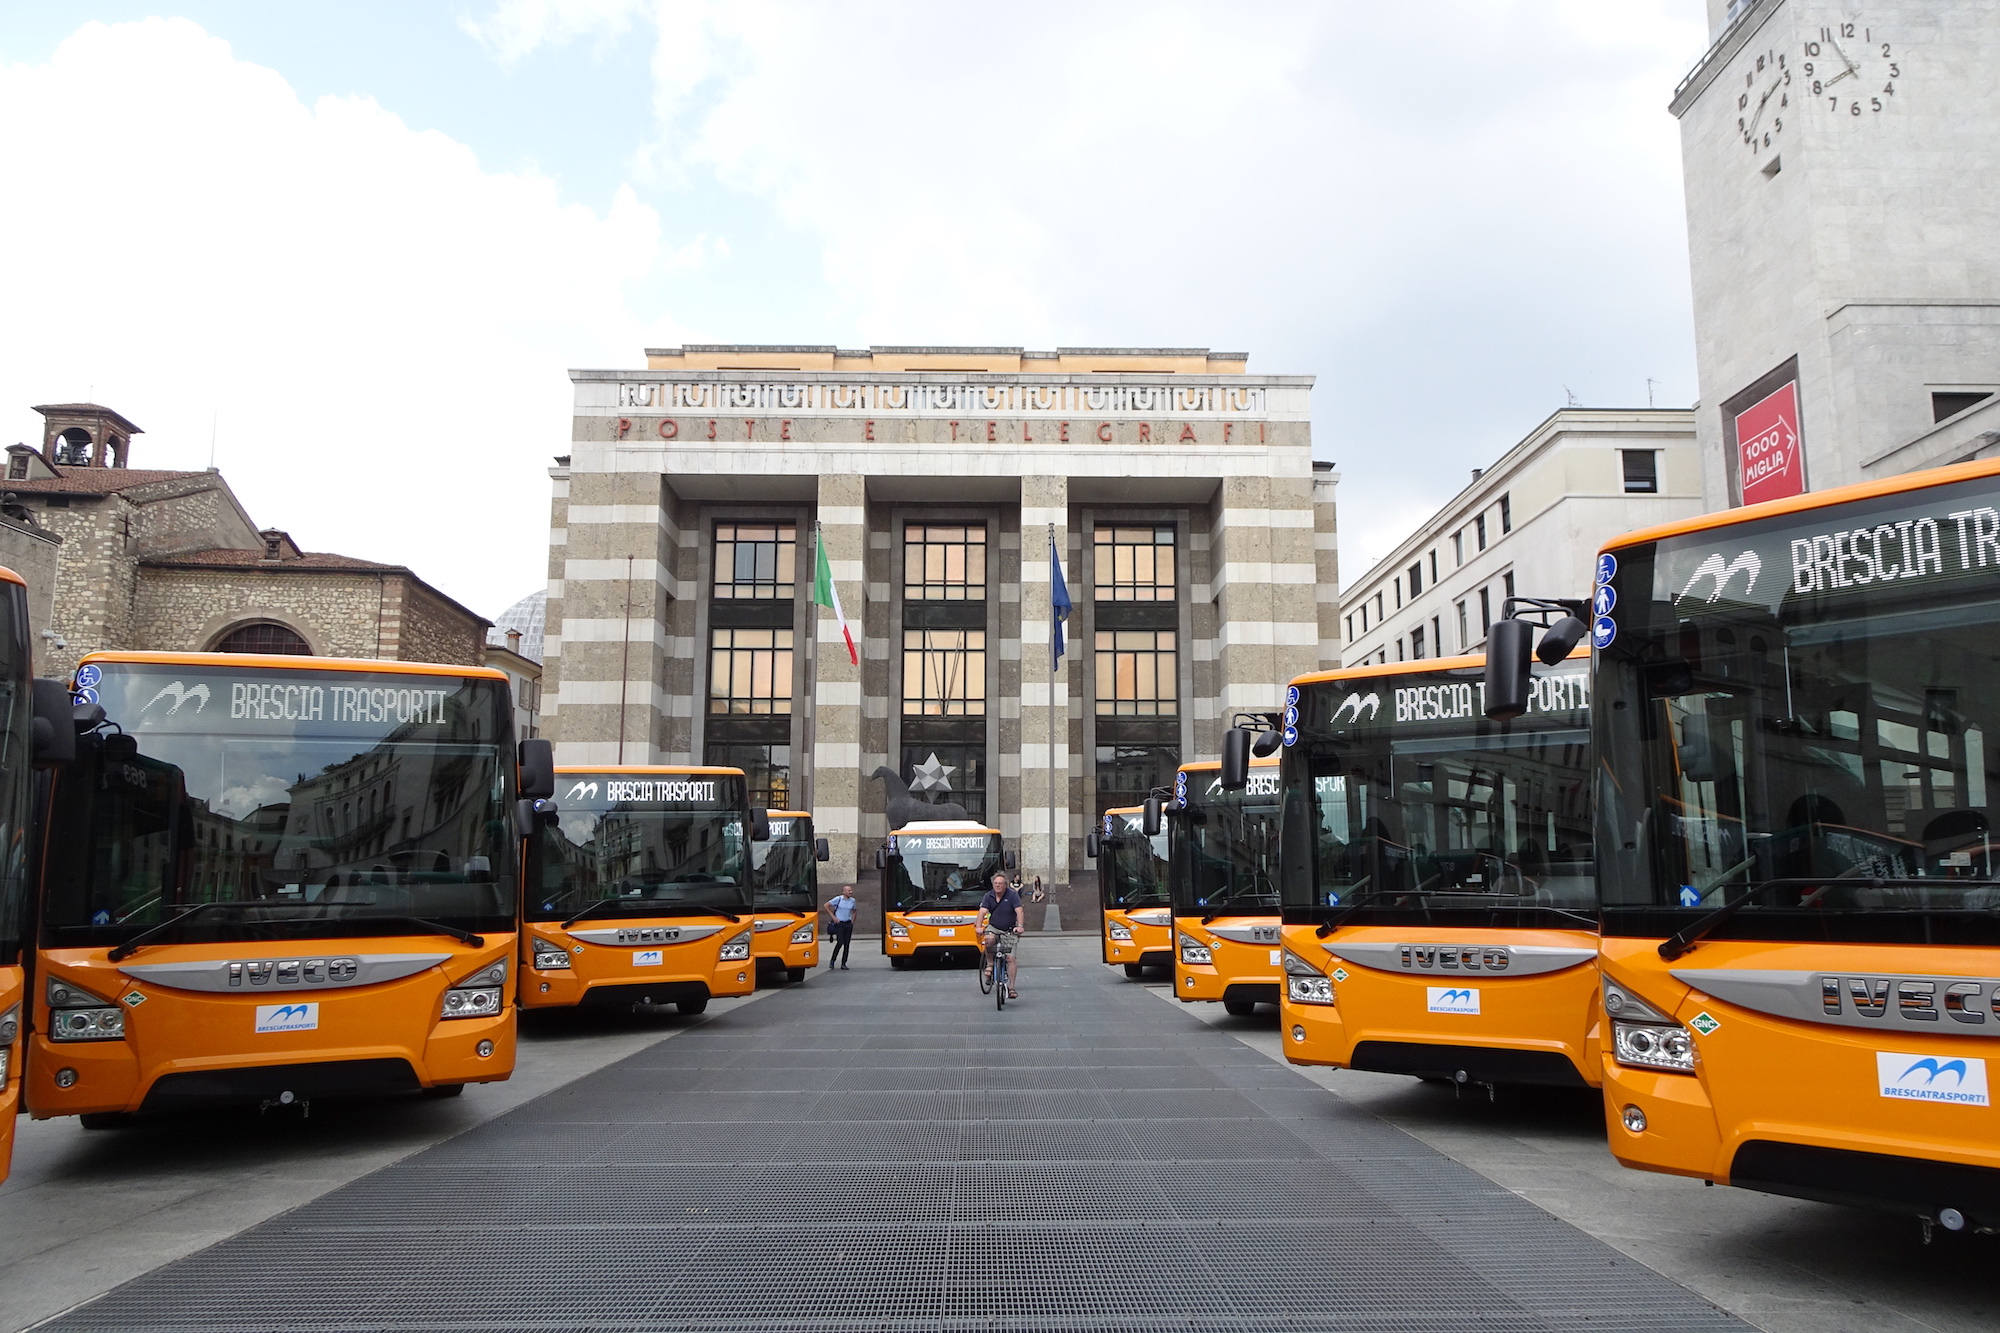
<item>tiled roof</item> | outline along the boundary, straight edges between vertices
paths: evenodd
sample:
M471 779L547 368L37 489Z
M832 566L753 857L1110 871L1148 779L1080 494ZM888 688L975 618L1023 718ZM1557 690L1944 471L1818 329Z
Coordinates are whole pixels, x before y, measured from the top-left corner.
M208 477L216 475L204 471L156 470L98 467L62 466L59 478L0 480L0 490L9 490L24 494L109 494L144 485L179 479Z
M296 559L268 560L261 549L210 548L148 559L142 562L150 566L223 568L292 571L298 570L411 573L406 567L332 553L305 553Z

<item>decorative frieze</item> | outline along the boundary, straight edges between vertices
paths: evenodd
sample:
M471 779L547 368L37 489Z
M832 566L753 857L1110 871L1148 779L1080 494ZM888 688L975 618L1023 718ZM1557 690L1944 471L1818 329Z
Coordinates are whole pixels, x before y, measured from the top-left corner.
M702 381L650 379L617 383L617 407L693 413L784 412L807 416L853 414L934 416L991 414L1003 416L1055 416L1089 414L1230 417L1266 414L1266 389L1261 386L1163 383L1159 384L989 383L892 383L861 381Z

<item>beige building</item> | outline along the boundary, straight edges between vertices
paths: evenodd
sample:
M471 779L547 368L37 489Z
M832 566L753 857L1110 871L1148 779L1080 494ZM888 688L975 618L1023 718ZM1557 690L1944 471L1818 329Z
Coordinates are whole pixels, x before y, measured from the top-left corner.
M1590 591L1595 554L1605 541L1629 530L1704 513L1693 411L1685 409L1566 409L1553 414L1488 468L1475 470L1468 486L1347 589L1340 600L1347 665L1431 658L1483 651L1488 630L1509 596L1586 598Z
M285 531L255 525L218 471L143 470L127 466L135 424L95 403L39 406L46 422L44 447L9 446L6 485L11 528L34 527L52 551L46 575L19 569L30 581L30 612L40 674L67 675L82 654L99 649L260 651L476 664L483 660L487 621L431 586L405 567L330 553L301 551ZM34 533L0 531L0 542L35 550Z
M645 369L575 371L574 443L554 470L543 723L563 763L716 762L746 767L761 800L810 808L835 849L828 879L850 880L885 834L888 785L960 807L1017 841L1026 873L1065 887L1077 870L1081 838L1103 807L1137 801L1185 759L1211 755L1235 710L1274 710L1291 675L1332 664L1336 650L1334 475L1311 460L1309 377L1249 375L1245 357L1196 349L1060 349L950 347L692 346L648 351ZM861 654L853 665L831 613L812 602L815 527ZM1051 673L1051 544L1072 601L1061 668ZM1071 921L1095 912L1095 893L1084 884L1060 906Z
M1868 480L1991 453L2000 447L2000 103L2000 17L1990 0L1886 0L1859 7L1830 0L1707 0L1713 43L1675 91L1670 109L1680 119L1701 408L1697 419L1708 508Z

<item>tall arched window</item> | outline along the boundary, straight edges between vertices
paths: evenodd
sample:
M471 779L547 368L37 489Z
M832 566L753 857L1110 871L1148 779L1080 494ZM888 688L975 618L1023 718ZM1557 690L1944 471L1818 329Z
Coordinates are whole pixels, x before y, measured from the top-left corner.
M214 651L232 653L310 655L311 649L304 639L294 631L282 625L269 622L261 622L237 627L216 644Z

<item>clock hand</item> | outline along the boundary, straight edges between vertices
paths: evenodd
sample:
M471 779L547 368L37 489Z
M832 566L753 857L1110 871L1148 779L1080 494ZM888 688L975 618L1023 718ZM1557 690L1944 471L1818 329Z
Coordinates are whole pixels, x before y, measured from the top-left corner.
M1846 67L1846 74L1858 74L1858 68L1839 45L1837 41L1829 37L1829 43L1840 57ZM1828 80L1829 83L1836 80Z
M1851 66L1848 69L1840 73L1827 80L1821 85L1822 89L1829 88L1840 80L1856 73L1856 69Z

